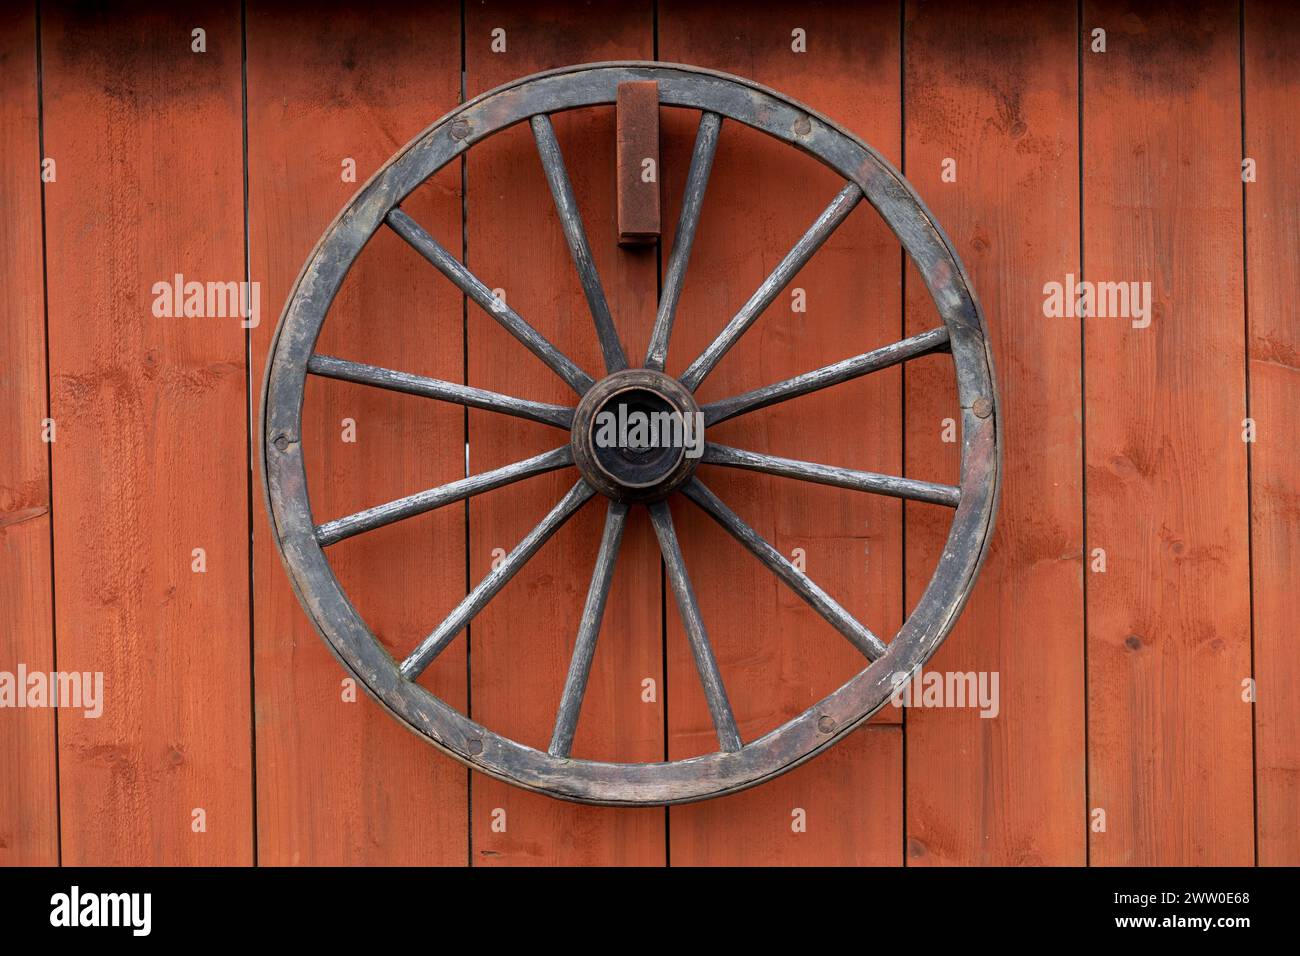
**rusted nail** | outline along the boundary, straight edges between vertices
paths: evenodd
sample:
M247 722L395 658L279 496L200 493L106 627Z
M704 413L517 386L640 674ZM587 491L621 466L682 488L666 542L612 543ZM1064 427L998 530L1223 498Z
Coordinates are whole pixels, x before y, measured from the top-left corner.
M457 119L452 124L449 131L452 139L457 140L464 140L469 136L472 128L470 123L466 120L462 119Z
M477 756L483 752L483 745L482 740L475 738L467 741L467 750L469 754Z
M972 406L972 410L976 416L982 419L989 417L993 409L992 403L988 398L982 397L975 400Z
M273 441L274 444L277 449L282 452L286 450L289 444L289 439L284 435L282 434L275 437Z
M812 126L810 118L806 115L800 117L795 123L793 127L793 131L796 135L805 136L811 132Z
M831 717L827 715L822 715L818 721L818 728L821 733L826 734L830 734L835 730L836 724L835 720Z

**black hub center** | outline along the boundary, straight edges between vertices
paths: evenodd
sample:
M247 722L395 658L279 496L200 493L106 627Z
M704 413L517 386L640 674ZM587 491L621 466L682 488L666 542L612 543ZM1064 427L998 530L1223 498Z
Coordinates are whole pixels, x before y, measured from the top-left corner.
M630 369L612 374L592 387L577 406L571 440L576 463L585 478L595 489L619 501L648 501L663 498L688 480L698 463L703 447L703 418L690 392L668 374L646 369Z

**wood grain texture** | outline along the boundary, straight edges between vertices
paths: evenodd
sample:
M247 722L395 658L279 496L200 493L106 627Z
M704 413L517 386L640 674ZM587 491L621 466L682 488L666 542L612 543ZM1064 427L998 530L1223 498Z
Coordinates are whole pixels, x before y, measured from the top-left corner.
M760 787L691 806L685 814L682 807L670 808L673 837L671 863L675 866L895 866L902 860L903 792L902 727L896 723L869 722L816 759ZM686 828L686 838L677 838L677 829Z
M0 14L0 449L0 669L104 671L105 715L0 708L0 865L58 862L100 864L1082 864L1250 864L1300 864L1300 668L1293 650L1300 525L1297 454L1300 204L1300 17L1281 2L1045 5L784 3L470 3L392 7L254 2L218 0L187 11L42 3L39 60L35 5ZM548 67L655 55L753 77L832 117L904 167L967 265L987 315L1006 427L1003 494L992 555L952 636L928 669L999 673L999 713L889 708L822 757L753 791L669 811L585 808L526 793L468 771L406 731L364 695L345 700L344 673L301 612L276 553L246 444L274 323L307 253L360 182L461 97ZM566 436L551 426L344 381L312 378L304 418L312 501L321 522L459 478L488 470L557 447ZM602 353L527 123L479 145L458 165L415 192L403 209L594 376ZM645 508L631 508L573 748L576 756L655 761L716 749L717 739ZM382 229L360 257L326 324L319 351L393 370L571 407L574 393L399 238ZM552 539L420 680L494 729L544 749L550 738L605 517L599 496ZM751 740L838 686L866 660L697 507L678 499L672 515L742 737ZM801 548L810 577L887 640L931 572L952 511L707 464L700 477L785 556ZM888 344L934 324L934 310L890 234L863 203L790 284L808 296L799 313L787 288L705 381L699 399L712 402ZM327 552L359 610L394 655L409 652L569 488L568 468L341 541ZM842 185L805 156L724 122L667 364L679 375L730 319ZM710 427L719 442L772 455L937 482L955 481L957 460L938 423L955 413L949 358L933 355ZM699 114L661 110L662 243L618 249L615 112L609 108L556 117L554 124L624 348L642 361L678 214ZM1076 278L1153 283L1153 323L1043 315L1043 283ZM257 328L223 317L155 318L153 282L243 280L261 283ZM57 181L39 181L41 111ZM1241 153L1257 161L1258 181L1241 185ZM46 414L58 420L53 449L40 440ZM1107 29L1107 52L1088 49L1093 27ZM1106 811L1105 832L1088 832L1090 809ZM247 115L241 93L241 45L247 44ZM1088 572L1094 548L1106 550L1106 573ZM1240 442L1247 413L1257 421L1257 442ZM1259 703L1244 703L1242 680L1255 677ZM206 53L191 52L193 28L206 30Z
M780 89L859 134L895 163L900 157L898 6L804 3L796 13L780 3L749 4L742 12L668 2L659 6L659 57L737 73ZM872 728L837 744L833 754L745 795L671 810L671 861L699 864L752 863L773 859L779 846L805 863L901 863L901 755L898 728ZM678 500L672 513L743 740L754 740L835 689L867 663L857 650L700 510ZM666 366L677 375L709 344L844 185L810 158L734 124L724 122ZM866 203L861 203L700 386L700 401L720 399L888 344L901 336L899 244ZM897 500L705 465L700 478L786 557L802 549L808 575L874 632L888 638L901 624L901 504ZM901 471L899 371L895 368L720 424L710 435L727 445L828 464L898 475ZM669 757L677 759L716 749L716 741L680 620L668 610ZM667 110L662 121L666 232L675 226L698 115ZM791 833L792 809L822 806L805 833ZM794 28L805 30L807 53L794 52ZM794 289L804 289L807 311L795 311ZM898 711L888 707L876 721L898 722Z
M1300 594L1294 584L1300 564L1300 454L1296 448L1300 402L1300 314L1295 295L1300 273L1294 252L1300 245L1300 115L1300 14L1290 4L1249 2L1245 7L1245 154L1257 163L1257 180L1245 186L1250 415L1257 423L1257 440L1251 447L1252 588L1254 597L1256 760L1258 862L1262 865L1300 865L1300 679L1300 661L1295 652L1295 622L1300 619Z
M993 348L1003 427L1005 475L991 553L958 624L927 671L998 674L998 709L981 718L979 708L912 709L906 714L908 856L910 865L1082 865L1086 852L1084 752L1080 329L1078 319L1043 317L1043 285L1079 271L1076 12L1073 4L1024 2L994 9L953 2L908 4L904 37L907 175L954 242L980 296ZM942 421L958 412L950 357L937 355L906 366L907 474L931 480L951 480L958 474L958 445L942 441ZM907 503L908 605L925 589L948 533L953 513L941 507ZM937 313L915 269L909 266L907 282L908 333L935 326ZM955 182L944 181L945 161L955 161Z
M549 743L603 527L606 503L593 500L551 539L471 625L471 716L495 730L544 751ZM478 145L467 155L467 264L490 287L504 289L507 303L594 377L603 375L603 363L592 316L564 237L531 130L524 124ZM635 508L627 522L573 746L573 756L649 762L664 756L660 555L644 508ZM473 864L661 864L664 860L664 810L584 807L562 803L476 775L472 785ZM467 96L536 71L590 61L652 58L653 20L650 3L596 2L579 14L522 3L487 2L467 5L465 43ZM655 309L655 250L617 247L614 110L608 107L554 116L554 126L616 328L627 354L637 362L645 353ZM473 500L470 506L470 579L476 583L491 569L496 548L509 552L575 482L570 468ZM574 395L561 380L471 304L467 328L469 384L541 401L574 404ZM471 472L494 468L557 446L557 432L545 426L474 410L469 413ZM492 52L492 31L504 29L505 52ZM642 702L642 681L655 681L653 702Z
M31 672L49 673L54 663L50 542L49 448L42 438L42 421L47 417L41 192L37 79L37 38L34 8L0 11L0 181L0 192L5 198L5 215L0 218L0 280L6 292L0 299L0 463L0 607L7 609L5 625L0 628L0 670L14 674L21 663ZM0 713L0 865L52 865L58 862L58 825L55 715L51 710L7 709Z
M334 4L326 17L311 9L252 3L248 13L249 189L252 276L263 283L267 320L253 332L254 381L260 384L275 319L308 252L360 183L417 133L456 105L459 95L459 12L408 2L379 19L352 5ZM468 771L404 729L358 688L346 699L343 671L300 610L271 539L259 487L254 530L259 861L271 865L330 864L464 865L467 858ZM307 386L302 427L312 505L318 523L460 478L464 473L464 415L458 406L348 382L311 378ZM321 332L319 352L452 382L463 382L462 294L397 236L381 228L348 276ZM333 545L326 553L351 600L381 642L401 660L464 595L465 511L459 504L401 521ZM458 162L415 191L403 208L444 245L460 250L460 171ZM465 706L464 644L449 649L422 678L427 687L459 708ZM355 423L355 442L345 441L345 419ZM343 179L348 160L355 162L355 181Z
M1085 33L1098 24L1109 30L1106 53L1083 52L1083 272L1086 280L1151 282L1153 308L1149 328L1134 328L1128 318L1085 318L1087 547L1107 550L1108 572L1089 576L1087 589L1089 806L1106 811L1106 831L1089 834L1092 864L1248 865L1253 859L1251 707L1241 697L1250 666L1246 448L1241 433L1245 411L1238 7L1227 2L1168 11L1110 3L1087 3L1082 14Z
M59 668L104 674L104 713L96 720L75 709L61 712L58 726L64 862L70 864L248 864L253 857L249 692L248 479L244 332L237 318L156 317L154 284L179 274L192 281L239 281L244 275L239 5L227 1L189 11L43 6L42 14L45 144L59 171L46 193L51 403L59 434L53 450L54 550ZM202 22L207 52L191 53L191 30ZM196 547L205 551L206 573L191 570ZM205 832L196 832L195 809L205 813Z

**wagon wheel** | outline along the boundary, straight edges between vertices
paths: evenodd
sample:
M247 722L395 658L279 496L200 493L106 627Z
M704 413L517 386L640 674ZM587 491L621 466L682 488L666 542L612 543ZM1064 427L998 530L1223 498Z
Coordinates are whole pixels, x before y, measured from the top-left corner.
M951 628L970 591L989 543L999 488L1000 461L995 388L982 317L966 275L945 235L902 177L871 148L818 114L768 89L735 77L686 66L635 62L586 65L531 76L480 96L433 124L379 170L329 227L303 267L276 332L263 393L262 463L274 535L302 605L341 663L399 720L472 768L527 788L582 802L621 805L667 804L707 798L758 784L801 763L859 726L890 698L896 673L912 673L930 657ZM702 460L675 448L609 447L593 439L593 422L619 403L684 415L701 412L706 426L937 351L952 354L962 422L960 487L780 458L706 442ZM549 114L615 102L619 83L656 80L661 104L701 111L680 215L647 356L639 368L624 354L600 284ZM598 381L564 355L399 207L403 199L440 168L486 137L524 120L530 123L595 324L606 368ZM565 431L564 441L547 453L318 525L311 514L300 440L304 382L309 373L527 418ZM716 729L718 752L679 761L629 764L573 759L570 750L628 508L647 506ZM750 527L693 474L699 461L953 507L951 531L927 589L898 633L887 642L866 628ZM604 529L549 748L545 753L501 736L469 719L416 682L419 675L567 519L598 494L608 499ZM863 197L877 210L918 266L943 324L893 344L742 394L698 407L694 390ZM865 667L836 691L760 739L740 739L665 499L679 492L712 517L862 653ZM396 232L566 383L578 399L575 407L546 404L313 353L326 314L357 254L381 225ZM322 550L345 538L541 473L574 467L579 474L571 490L401 663L381 646L344 594ZM759 288L679 378L664 373L669 341L721 124L739 122L803 150L843 176L847 183Z

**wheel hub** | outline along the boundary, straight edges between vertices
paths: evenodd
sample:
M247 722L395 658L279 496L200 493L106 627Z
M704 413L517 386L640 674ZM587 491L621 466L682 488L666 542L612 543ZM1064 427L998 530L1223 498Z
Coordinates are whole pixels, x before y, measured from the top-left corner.
M575 462L587 483L614 500L625 502L660 500L673 492L692 476L703 450L703 415L689 390L671 376L651 369L628 369L613 373L595 384L583 397L575 412L571 441Z

